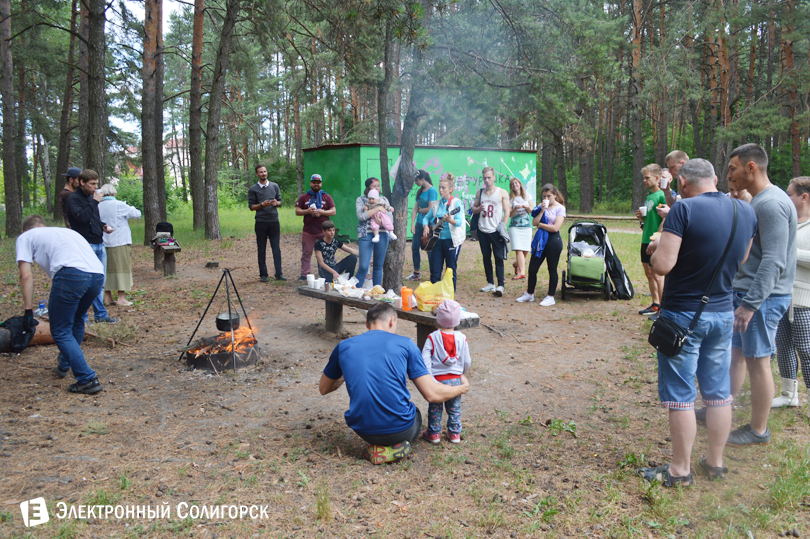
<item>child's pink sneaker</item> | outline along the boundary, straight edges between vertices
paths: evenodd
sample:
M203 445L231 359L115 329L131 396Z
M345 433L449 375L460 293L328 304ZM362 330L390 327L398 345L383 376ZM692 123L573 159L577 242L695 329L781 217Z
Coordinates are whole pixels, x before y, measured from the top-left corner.
M440 433L430 434L426 429L423 433L422 437L429 442L433 444L439 444L440 442Z
M460 438L460 434L448 433L447 436L449 441L454 444L459 444L461 439Z

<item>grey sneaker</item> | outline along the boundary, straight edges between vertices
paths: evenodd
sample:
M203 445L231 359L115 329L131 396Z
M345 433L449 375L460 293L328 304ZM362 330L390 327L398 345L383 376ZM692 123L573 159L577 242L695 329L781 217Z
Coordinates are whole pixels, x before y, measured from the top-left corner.
M59 377L64 378L69 374L70 370L65 370L63 371L58 365L54 368L53 372Z
M734 447L743 447L751 445L768 445L770 442L770 431L766 428L765 433L761 435L754 431L750 424L748 424L735 430L729 434L726 445Z
M116 318L108 316L106 318L98 320L95 320L95 323L103 323L114 324L119 322L121 320L118 318Z
M97 378L95 378L90 381L83 383L77 382L69 386L68 391L72 393L90 394L94 394L103 390Z
M502 297L504 292L504 287L502 286L498 286L493 292L494 296L498 297Z
M495 290L495 285L491 283L488 283L488 284L479 290L482 292L489 292Z

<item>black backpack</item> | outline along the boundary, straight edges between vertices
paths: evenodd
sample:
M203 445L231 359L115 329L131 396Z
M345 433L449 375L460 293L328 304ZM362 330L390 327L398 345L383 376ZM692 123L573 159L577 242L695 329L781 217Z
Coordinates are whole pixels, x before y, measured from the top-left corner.
M162 232L168 232L172 237L174 236L173 229L173 225L168 222L157 222L155 229L155 234Z
M35 333L35 327L31 327L30 331L26 331L23 324L24 316L17 316L8 319L0 325L0 327L8 329L10 333L10 341L11 351L19 354L27 348L31 342ZM33 326L39 325L39 321L33 320Z

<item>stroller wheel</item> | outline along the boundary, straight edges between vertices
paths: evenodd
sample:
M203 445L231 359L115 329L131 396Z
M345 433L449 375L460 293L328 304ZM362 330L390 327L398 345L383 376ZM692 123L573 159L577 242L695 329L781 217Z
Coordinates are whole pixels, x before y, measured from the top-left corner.
M566 299L566 272L564 271L562 272L561 289L561 299L564 300Z

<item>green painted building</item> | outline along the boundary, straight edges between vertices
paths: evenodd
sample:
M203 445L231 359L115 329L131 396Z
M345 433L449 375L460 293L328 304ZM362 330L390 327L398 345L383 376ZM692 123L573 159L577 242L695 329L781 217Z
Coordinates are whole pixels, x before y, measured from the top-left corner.
M470 208L477 192L482 186L482 169L486 166L492 166L496 172L496 185L508 190L510 177L518 177L536 202L536 153L532 151L451 147L416 146L414 160L417 168L426 170L430 174L436 189L442 173L452 172L456 177L454 195L462 199L466 210ZM307 187L312 174L319 173L323 179L323 190L332 196L338 209L333 219L341 234L347 234L353 239L357 238L356 198L363 193L365 180L370 177L380 177L380 155L378 145L354 144L323 146L304 150L304 182ZM393 166L400 152L400 146L388 146L388 167ZM418 187L414 187L410 195L408 215L409 220Z

